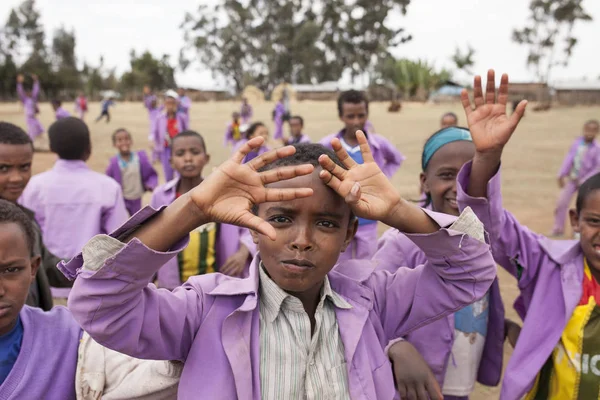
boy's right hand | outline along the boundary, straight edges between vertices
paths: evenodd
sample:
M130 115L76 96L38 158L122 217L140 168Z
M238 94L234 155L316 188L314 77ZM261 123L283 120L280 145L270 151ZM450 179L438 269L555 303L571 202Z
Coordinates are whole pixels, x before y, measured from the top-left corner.
M274 240L276 235L274 228L268 223L257 216L251 211L254 205L266 202L287 201L311 196L314 191L310 188L297 188L279 189L265 187L269 184L312 173L314 168L311 164L281 167L262 172L257 171L263 167L279 159L293 155L296 151L293 146L288 146L267 152L245 164L241 164L247 154L260 148L264 141L263 137L256 137L246 143L228 160L221 165L198 186L188 193L203 220L230 224L248 228L265 235Z
M389 351L389 356L393 366L394 378L399 393L402 399L430 400L442 400L443 396L438 383L433 373L421 355L413 345L406 341L401 341L394 344Z
M559 178L558 179L558 185L560 189L564 188L565 184L565 177L561 177Z

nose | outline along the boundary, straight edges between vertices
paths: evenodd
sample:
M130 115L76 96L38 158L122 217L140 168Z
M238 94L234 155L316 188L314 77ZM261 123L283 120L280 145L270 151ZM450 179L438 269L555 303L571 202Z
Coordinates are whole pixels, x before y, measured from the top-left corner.
M192 161L193 155L190 151L186 151L184 154L184 161Z
M291 249L297 251L301 251L303 252L312 250L314 246L310 229L304 228L298 228L294 237L290 244Z
M24 178L18 170L17 168L13 168L9 176L9 182L14 183L22 182Z

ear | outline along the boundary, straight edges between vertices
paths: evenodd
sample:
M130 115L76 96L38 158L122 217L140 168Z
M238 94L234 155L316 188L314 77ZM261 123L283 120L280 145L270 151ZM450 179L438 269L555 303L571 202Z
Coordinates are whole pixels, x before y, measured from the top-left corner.
M349 223L342 249L342 252L344 252L350 244L354 237L357 231L358 227L358 219L355 217L353 217L353 222Z
M429 187L428 186L426 177L425 173L421 172L419 177L420 183L420 189L422 193L429 193L430 191Z
M250 228L250 233L254 244L258 244L258 236L259 234L255 231L251 229Z
M205 154L205 159L207 160L205 160L207 164L210 162L210 154Z
M569 215L570 223L572 228L575 233L580 233L579 222L579 216L576 210L574 209L570 209L569 211Z
M41 258L40 256L36 256L31 258L31 282L33 282L34 281L39 268L41 263Z

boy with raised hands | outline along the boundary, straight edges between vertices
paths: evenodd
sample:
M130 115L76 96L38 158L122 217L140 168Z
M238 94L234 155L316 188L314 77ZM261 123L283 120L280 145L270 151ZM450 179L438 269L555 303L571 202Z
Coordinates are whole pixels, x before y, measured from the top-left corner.
M349 157L337 139L333 140L334 153L319 145L306 144L284 147L261 155L242 165L243 157L263 144L263 137L250 140L199 185L158 212L150 208L142 210L111 236L101 235L92 239L75 259L60 266L65 274L76 279L69 301L70 309L85 330L102 345L141 358L180 360L185 362L178 393L179 398L236 398L240 399L289 398L391 399L396 397L391 366L384 348L391 340L476 300L486 292L495 276L495 265L488 246L483 241L482 226L468 209L459 219L422 210L402 198L376 164L362 131L357 134L364 161L360 166ZM251 228L260 252L254 259L247 279L231 278L218 273L191 277L187 283L171 292L154 288L149 282L158 269L185 246L187 234L197 226L213 221ZM350 243L357 227L355 216L379 220L408 234L427 253L428 263L414 269L400 269L397 273L375 272L368 261L342 263L332 270L344 248Z

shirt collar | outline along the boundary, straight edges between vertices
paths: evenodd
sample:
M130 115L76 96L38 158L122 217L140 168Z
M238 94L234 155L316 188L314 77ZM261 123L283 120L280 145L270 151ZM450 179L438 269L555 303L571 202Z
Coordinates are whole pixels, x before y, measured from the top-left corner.
M260 294L260 301L263 305L267 320L271 323L276 319L283 307L292 312L304 312L303 308L299 302L285 301L289 298L293 298L293 296L287 293L276 284L268 275L265 271L262 261L259 266ZM332 302L335 307L342 309L351 309L352 307L348 302L332 290L328 277L325 276L323 287L321 291L321 296L320 303L328 299Z
M89 169L89 168L85 162L86 161L80 160L70 160L60 159L60 158L54 163L54 168L59 169L71 169L69 170L78 169Z

